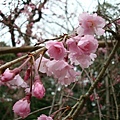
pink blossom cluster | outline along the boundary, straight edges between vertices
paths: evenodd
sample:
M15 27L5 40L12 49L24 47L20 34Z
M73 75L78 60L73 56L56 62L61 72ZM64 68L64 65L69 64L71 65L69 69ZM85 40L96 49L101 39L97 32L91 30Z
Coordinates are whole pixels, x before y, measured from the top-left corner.
M27 91L27 93L26 97L18 101L14 104L13 109L14 113L15 113L23 118L27 117L29 115L30 111L30 101L31 95L39 99L42 99L44 97L45 93L45 89L43 85L40 80L39 76L37 75L36 75L34 80L34 84L32 86L32 90L30 93L30 88L27 89L26 87Z
M43 98L45 94L45 89L40 78L38 74L38 69L41 73L45 73L49 76L50 76L54 77L61 85L69 85L77 80L77 76L81 75L79 74L81 73L77 71L77 69L76 65L79 65L82 69L87 68L91 65L96 57L97 57L95 53L98 47L98 42L96 38L95 39L94 34L99 35L105 34L103 28L105 24L105 20L96 14L91 15L87 13L84 13L79 16L79 25L77 29L77 36L71 36L70 35L68 39L63 39L63 41L49 41L45 42L47 51L46 54L48 58L43 57L45 56L40 55L40 56L35 62L33 66L34 66L35 74L33 82L34 83L29 86L26 82L30 78L30 74L32 73L30 68L29 67L25 73L24 80L21 78L19 74L22 68L30 59L27 59L20 67L13 70L6 69L2 75L0 77L0 85L16 86L25 88L26 93L26 97L18 101L14 104L13 109L14 113L15 113L23 118L27 117L29 115L30 111L30 100L31 96L33 96L39 99ZM51 116L42 115L37 119L40 120L53 120ZM30 5L31 9L35 9L35 6L32 4ZM24 10L29 13L28 9L28 6L26 6ZM93 96L91 96L91 99L93 99Z
M23 66L27 63L29 59L28 59L18 68L16 68L13 70L6 69L2 75L0 77L0 86L5 85L13 89L21 87L27 89L28 89L29 88L29 89L29 91L27 93L26 97L25 97L22 99L18 101L14 104L13 109L14 113L15 113L23 118L27 117L29 115L30 111L30 100L31 96L33 96L39 99L42 99L44 97L45 93L45 89L42 83L38 74L39 73L35 73L34 84L33 82L32 88L30 88L29 87L30 86L25 82L29 79L30 75L30 69L29 67L25 73L24 81L19 74L22 69Z
M15 113L23 118L27 117L29 115L30 111L30 96L29 95L24 98L18 101L14 104L13 109L14 113ZM43 114L39 116L37 120L53 120L52 117L44 115L45 114Z
M65 60L53 60L47 59L43 57L42 56L41 64L39 70L40 72L45 73L49 76L55 76L53 77L58 79L58 83L62 84L63 85L69 85L71 83L76 81L76 76L79 75L79 72L74 71L73 66L68 64ZM41 55L40 58L39 57L36 61L36 65L38 66L38 64L41 58Z
M96 54L94 54L98 47L98 41L91 35L86 35L82 37L78 36L76 36L67 40L67 42L68 48L70 52L68 56L72 64L74 63L75 65L79 65L83 68L88 68L90 64L91 66L92 62L92 60L93 62L95 57L96 59Z
M51 40L46 42L47 54L48 55L50 59L45 58L40 56L41 57L36 60L36 65L38 66L40 59L42 59L41 62L39 69L40 72L45 73L49 76L54 76L52 77L57 78L58 82L59 83L63 85L68 85L76 81L76 76L78 76L78 73L75 69L74 65L80 65L84 70L84 68L88 68L93 62L94 60L97 56L95 53L98 47L98 42L96 38L95 39L94 34L98 35L102 35L104 32L103 28L105 24L105 20L101 17L96 14L91 15L87 13L84 13L79 16L79 25L77 29L77 36L71 37L65 41L64 40L59 42L57 41L51 41Z

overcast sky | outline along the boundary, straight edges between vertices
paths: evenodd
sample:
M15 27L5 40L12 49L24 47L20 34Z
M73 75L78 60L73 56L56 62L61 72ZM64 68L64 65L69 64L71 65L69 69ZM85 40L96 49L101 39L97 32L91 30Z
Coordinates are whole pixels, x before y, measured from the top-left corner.
M76 7L77 11L77 12L74 13L77 15L77 16L84 11L84 12L88 12L90 13L96 10L95 9L95 8L98 3L98 0L70 0L66 1L70 4L68 5L69 9L68 11L69 11L73 12ZM9 9L9 8L6 7L1 4L5 3L4 1L10 2L11 1L17 2L16 1L18 0L0 0L0 9L3 13L10 10ZM120 3L119 1L120 1L120 0L103 0L99 0L101 5L104 1L106 1L113 4L113 5L116 4ZM55 14L64 14L62 13L61 13L60 9L57 8L60 8L56 6L56 9L52 4L51 7L53 6L53 11L57 13ZM7 39L6 39L6 35L5 34L5 39L4 37L3 39L1 35L1 39L0 41L2 40L8 40L7 43L11 42L10 41L9 38L10 40L10 34L8 34L7 37ZM76 25L73 26L77 27L75 26L79 23L77 23L78 19L76 18L74 19L73 17L71 22L72 22L73 25L75 23ZM49 19L49 14L51 14L51 13L50 11L46 9L47 10L42 13L48 14L47 15ZM76 4L75 1L78 1L80 4L79 8L77 5L75 5L73 8L73 4ZM47 22L45 25L42 23L42 24L38 23L40 27L41 25L41 28L43 24L44 26L42 27L47 26ZM1 31L0 35L6 32L6 29L5 29ZM51 24L49 23L48 23L48 28L52 26L52 22ZM56 31L58 34L59 30L59 29L55 30L52 31ZM67 0L55 0L58 1L64 1L64 2ZM62 22L61 19L59 20L60 24ZM34 2L39 0L32 0ZM55 16L52 16L54 20L55 20L54 17ZM56 1L54 0L48 0L51 1ZM39 30L34 30L35 32ZM11 8L14 6L10 6ZM80 8L82 7L83 9ZM57 21L58 23L58 18ZM56 3L58 3L57 1ZM64 34L64 31L63 32Z

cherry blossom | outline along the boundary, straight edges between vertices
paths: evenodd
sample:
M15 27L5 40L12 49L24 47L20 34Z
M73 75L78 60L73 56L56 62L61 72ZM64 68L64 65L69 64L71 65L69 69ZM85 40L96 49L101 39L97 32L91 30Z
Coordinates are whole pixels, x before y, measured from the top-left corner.
M80 49L79 48L77 44L78 44L78 43L81 39L81 37L80 36L77 36L73 37L67 40L66 44L67 44L69 51L70 55L72 53L76 54L74 53L79 53L79 55L83 54L83 51Z
M63 85L69 85L71 83L76 81L76 75L78 75L78 74L77 72L73 70L73 66L69 65L68 63L63 60L51 60L51 61L43 57L42 58L40 66L39 71L43 73L47 73L48 76L52 76L53 74L54 78L57 78L58 79L58 83L62 84ZM38 58L36 61L36 66L38 66L38 64L41 58Z
M35 4L31 3L29 5L33 11L34 10L35 10L36 7Z
M40 118L39 116L37 120L53 120L52 117L44 115L43 113L41 116L40 114Z
M94 35L94 33L98 35L103 35L104 31L103 28L105 25L105 20L101 17L99 15L98 17L96 13L92 15L91 15L87 13L82 13L81 15L80 13L79 20L79 26L77 30L78 35L82 36L83 35L89 34L90 35Z
M45 89L40 79L39 75L36 75L34 81L35 81L33 85L32 86L32 91L31 92L33 93L30 93L30 89L28 86L25 90L25 93L28 94L33 94L31 95L39 99L43 98L45 94Z
M32 95L39 99L43 98L45 94L45 89L43 85L40 81L39 79L40 79L38 75L35 77L35 81L32 87L33 87L32 90Z
M88 68L89 66L90 65L91 65L96 57L96 53L95 55L94 53L98 47L98 43L96 39L94 39L94 37L90 35L86 35L82 37L78 36L71 38L67 40L67 45L69 50L69 54L68 56L72 64L74 63L75 65L79 65L83 68Z
M76 53L77 54L71 53L69 56L70 60L73 65L74 62L75 65L79 65L83 68L88 68L93 62L96 57L96 54L92 54L92 53L89 55L83 55L85 54L81 55L80 55Z
M66 54L66 49L64 47L62 42L53 41L49 41L47 42L46 43L46 48L48 49L48 53L50 56L50 57L55 59L56 60L62 60Z
M18 87L27 88L28 87L27 83L23 80L19 74L15 76L13 80L7 82L6 84L11 87Z
M43 58L41 54L40 56L35 62L36 69L38 69L39 66L39 70L41 73L45 73L49 76L53 75L52 74L50 70L49 72L49 66L46 66L47 62L51 61L50 60L44 57ZM40 62L40 61L41 61L42 62ZM39 65L40 64L40 67Z
M1 76L1 80L2 82L6 82L12 80L20 71L21 70L17 68L13 70L9 70L9 68L7 68Z
M76 76L79 74L77 72L73 70L73 66L69 65L68 63L63 60L57 60L59 61L55 60L51 60L53 61L46 62L48 63L46 64L49 70L50 71L51 71L55 79L56 77L58 79L58 83L62 84L63 85L69 85L71 83L76 81Z
M78 43L78 47L86 54L88 54L96 52L96 51L98 47L98 42L95 38L94 40L94 37L90 35L86 35L83 37L81 37L80 41Z
M15 113L23 118L27 117L29 115L30 111L30 102L28 97L26 97L18 101L14 104L13 109L14 113Z
M58 83L62 85L70 85L71 83L76 81L76 76L79 75L81 74L79 73L78 75L77 72L76 72L72 69L70 70L69 71L64 78L58 78Z

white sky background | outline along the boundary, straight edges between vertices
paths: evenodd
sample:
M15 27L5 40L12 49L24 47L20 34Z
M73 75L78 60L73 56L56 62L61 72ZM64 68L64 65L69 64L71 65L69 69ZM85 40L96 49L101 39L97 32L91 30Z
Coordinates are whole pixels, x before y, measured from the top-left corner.
M76 18L80 15L79 14L83 12L87 12L91 13L96 10L95 9L95 8L98 2L96 1L98 0L68 0L69 5L68 6L68 12L72 13L76 8L76 16L74 20L74 16L72 19L71 17L71 22L73 25L73 26L77 27L78 23L78 18ZM66 31L65 30L58 27L57 29L54 23L45 22L44 20L39 21L41 22L36 23L37 28L36 26L34 29L34 34L37 34L39 36L42 31L37 29L38 26L42 28L47 27L47 31L50 32L51 32L51 26L53 26L52 30L53 34L57 34L58 35L65 32L66 34ZM63 23L62 25L66 27L66 24L64 20L64 22L52 15L50 14L52 14L50 10L44 9L43 11L46 15L47 13L48 21L52 21L49 19L54 19L54 21L57 21L59 23ZM0 38L0 42L1 40L4 41L4 39L7 44L11 44L10 38L10 34L6 34L5 36L1 36L1 34L5 33L8 30L6 29L2 29L4 30L0 30ZM57 6L53 6L52 2L50 3L52 4L48 4L51 6L51 10L53 10L56 14L60 15L64 14ZM0 0L0 10L4 13L8 11L9 10L8 8L3 6L2 4L3 4L5 0ZM120 3L119 1L120 1L120 0L105 0L106 1L111 3L114 4ZM51 38L51 36L47 33L42 33L46 36L45 37ZM54 1L54 2L56 1L56 3L59 2L60 0L50 0L48 1ZM18 1L16 0L6 0L7 2L12 1ZM103 0L99 0L101 4L105 1ZM75 1L77 1L81 4L79 6ZM72 26L69 25L68 23L68 28ZM39 0L33 0L33 2L37 1ZM67 1L65 0L61 0L63 2ZM24 20L24 17L20 18ZM43 15L44 18L47 16ZM11 8L14 6L10 6ZM24 31L25 31L24 27L23 30ZM21 23L16 23L19 24ZM69 28L71 29L73 28Z

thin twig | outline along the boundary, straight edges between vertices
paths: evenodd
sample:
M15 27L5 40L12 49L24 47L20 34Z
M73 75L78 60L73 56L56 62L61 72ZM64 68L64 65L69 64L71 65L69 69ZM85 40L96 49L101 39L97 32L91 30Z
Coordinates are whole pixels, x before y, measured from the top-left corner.
M95 98L97 104L99 115L100 120L102 120L102 115L100 107L98 97L97 99L97 94L96 89L93 90ZM92 85L93 83L93 81L89 75L86 70L83 70L86 74L91 83Z
M116 109L116 120L119 120L119 113L117 101L114 88L111 80L110 81L111 87L114 100Z
M51 114L55 103L56 93L57 95L58 83L56 86L55 93L53 97L51 108L49 112L49 116Z
M0 74L4 72L3 71L7 68L8 68L14 64L15 64L27 58L28 56L29 58L29 54L27 54L23 56L12 61L8 62L5 64L1 66L0 67ZM47 49L44 47L42 48L37 50L33 52L30 53L33 55L35 55Z

